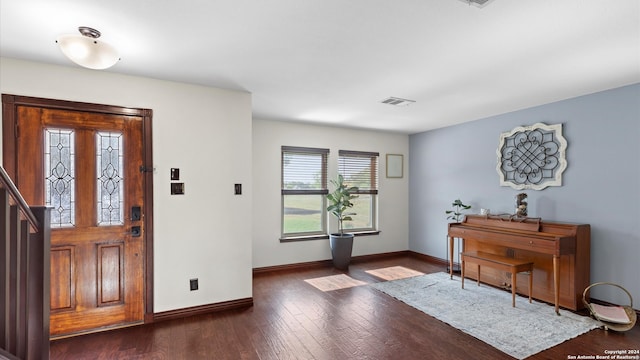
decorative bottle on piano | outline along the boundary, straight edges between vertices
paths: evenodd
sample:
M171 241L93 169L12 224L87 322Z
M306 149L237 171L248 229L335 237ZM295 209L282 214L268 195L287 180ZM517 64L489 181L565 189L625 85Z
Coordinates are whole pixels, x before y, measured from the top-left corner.
M527 194L525 193L520 193L516 195L516 216L521 217L525 217L528 215L527 208L527 200L526 202Z

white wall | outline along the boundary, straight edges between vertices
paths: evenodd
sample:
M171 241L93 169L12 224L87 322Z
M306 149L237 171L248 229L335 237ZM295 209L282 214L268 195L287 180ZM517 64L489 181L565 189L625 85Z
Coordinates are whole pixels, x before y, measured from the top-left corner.
M154 299L156 312L252 297L251 248L252 201L251 152L251 94L83 69L76 67L61 67L0 57L0 89L1 93L140 108L153 109L154 195ZM181 181L185 183L185 196L170 196L170 169L174 167L180 168ZM199 278L199 291L189 292L189 278ZM243 183L244 194L240 196L233 195L234 183Z
M353 256L408 250L408 157L409 139L407 135L284 122L254 119L253 124L253 268L331 259L328 240L315 240L281 243L279 239L281 230L280 220L281 210L281 146L295 146L329 148L329 179L334 178L337 173L337 161L339 149L380 152L379 193L379 235L355 237ZM404 154L404 178L386 178L386 153ZM336 231L336 225L331 230Z

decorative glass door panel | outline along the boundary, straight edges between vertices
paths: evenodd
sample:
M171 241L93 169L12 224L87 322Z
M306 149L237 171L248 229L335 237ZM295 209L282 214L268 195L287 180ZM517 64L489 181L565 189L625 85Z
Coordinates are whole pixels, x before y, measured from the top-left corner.
M122 133L112 132L98 132L96 136L97 187L98 191L97 200L97 223L102 226L109 225L124 225L123 208L124 187L123 154L123 137Z
M60 129L44 129L44 136L45 143L44 148L44 178L45 205L52 207L51 216L51 226L55 228L73 226L75 225L75 132L72 130Z

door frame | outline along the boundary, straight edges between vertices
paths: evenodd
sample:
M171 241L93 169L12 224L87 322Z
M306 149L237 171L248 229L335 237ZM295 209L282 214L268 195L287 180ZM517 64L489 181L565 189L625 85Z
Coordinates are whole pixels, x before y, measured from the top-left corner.
M145 213L143 218L144 228L143 241L145 249L144 280L144 323L153 322L154 307L153 294L153 197L153 167L152 144L152 109L130 108L118 106L60 100L6 94L2 94L2 114L3 166L13 181L17 183L17 135L19 131L17 124L17 106L29 106L54 109L68 110L128 116L138 116L142 118L143 135L143 164L140 170L143 174L143 206ZM41 204L29 204L33 205L43 205Z

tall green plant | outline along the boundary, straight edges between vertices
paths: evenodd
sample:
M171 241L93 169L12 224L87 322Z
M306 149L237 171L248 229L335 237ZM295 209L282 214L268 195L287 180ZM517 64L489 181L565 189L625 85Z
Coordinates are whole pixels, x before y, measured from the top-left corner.
M452 219L456 222L460 222L461 218L459 218L463 215L462 211L470 209L471 207L470 205L466 205L462 203L460 199L456 199L452 204L453 210L446 210L445 213L449 215L446 220Z
M337 180L330 180L331 184L336 187L335 190L327 195L327 198L331 204L327 207L327 211L334 215L338 219L340 235L344 235L343 221L353 221L352 216L357 214L355 213L346 211L354 205L351 201L359 196L354 193L358 191L358 188L354 186L350 187L344 183L344 179L342 175L338 175Z

